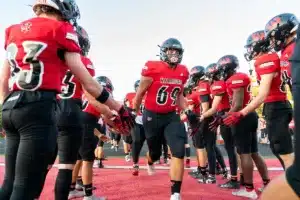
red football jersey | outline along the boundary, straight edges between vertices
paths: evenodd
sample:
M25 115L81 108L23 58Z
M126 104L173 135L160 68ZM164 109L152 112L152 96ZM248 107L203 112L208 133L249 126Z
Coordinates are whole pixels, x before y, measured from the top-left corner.
M133 108L133 98L134 100L136 93L134 92L130 92L132 93L127 93L125 98L126 99L124 100L129 102L129 106L132 110ZM139 115L141 116L144 109L144 99L146 98L143 98L142 103L141 103L139 112L136 114Z
M61 92L61 79L64 75L67 69L67 67L63 61L58 55L61 55L63 51L72 52L76 52L80 53L80 49L77 36L72 25L66 22L45 18L37 17L24 21L19 24L13 25L6 29L5 42L5 47L7 54L7 58L11 67L11 76L9 82L9 86L11 91L26 90L30 91L41 90L53 90L59 93Z
M61 99L71 99L69 98L77 99L81 99L83 94L83 89L81 84L77 78L72 74L70 70L68 70L65 75L62 81L62 93L57 96ZM84 56L81 56L81 59L83 63L84 64L91 75L92 76L96 75L95 74L95 71L92 63L90 59Z
M95 116L95 117L99 118L101 114L92 104L90 104L84 94L82 97L83 104L81 105L83 105L82 108L83 112L85 112Z
M207 81L201 81L196 88L196 89L200 96L209 95L211 94L210 87L210 83Z
M189 73L187 68L183 65L178 64L176 68L171 68L166 62L160 61L148 61L143 68L141 75L147 77L151 77L153 80L153 82L147 90L147 94L145 98L145 108L151 111L158 113L165 113L172 112L176 110L176 101L178 96L183 90L184 85L189 77Z
M226 79L226 84L227 92L229 96L229 99L232 103L233 94L233 90L236 89L240 88L244 88L244 97L243 108L250 102L251 98L251 80L249 76L247 74L238 72L230 77L227 81Z
M131 93L127 93L125 97L125 101L128 101L129 103L129 108L133 109L134 105L133 104L133 100L136 94L135 92L129 92Z
M258 82L261 80L261 76L266 74L275 73L277 73L276 74L272 81L270 91L267 98L266 98L264 102L270 102L283 101L287 100L287 96L284 81L282 80L280 64L280 60L277 54L278 53L271 53L269 54L265 54L261 56L256 60L254 64Z
M283 78L290 82L289 84L291 84L291 65L289 60L291 57L293 53L295 45L295 42L294 42L290 44L283 50L282 49L280 60L281 71Z
M201 110L200 95L198 91L194 90L193 89L192 93L186 96L187 101L188 105L193 105L193 110L191 110L195 113L200 114Z
M217 108L217 111L223 111L230 108L230 105L228 96L226 88L226 84L225 81L214 81L212 85L210 90L213 97L218 95L222 95L222 99Z

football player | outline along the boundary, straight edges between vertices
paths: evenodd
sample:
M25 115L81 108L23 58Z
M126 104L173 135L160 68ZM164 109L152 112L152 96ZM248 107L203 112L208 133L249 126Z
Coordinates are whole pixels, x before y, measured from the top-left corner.
M62 93L58 95L58 102L59 110L56 117L57 119L58 131L57 144L59 160L59 169L58 174L56 179L55 190L55 199L68 199L69 190L72 180L72 171L75 165L77 158L77 153L79 149L81 142L83 128L82 121L82 110L81 112L82 103L81 98L83 94L83 88L81 84L78 79L74 76L70 70L68 70L65 75L62 81ZM91 76L95 76L95 71L92 64L90 60L86 57L89 51L90 47L90 43L89 38L85 30L81 27L77 25L77 33L81 49L82 59L83 64L85 65Z
M198 180L200 183L211 184L216 183L216 164L217 152L219 160L220 158L220 163L222 163L222 168L227 169L222 155L219 150L216 146L216 131L212 131L209 127L209 123L212 121L212 117L207 117L209 118L203 120L200 124L199 130L195 134L202 138L201 142L202 142L201 146L205 148L207 152L208 163L209 167L208 174L206 172L206 167L204 172L204 166L201 166L201 172L202 176L200 176ZM192 68L190 77L195 86L195 89L200 97L201 113L206 112L210 108L211 104L210 82L205 75L206 71L204 67L199 68ZM227 171L224 172L227 173Z
M44 183L46 170L49 163L49 157L52 155L56 145L57 127L55 116L56 104L56 94L61 93L61 79L68 67L78 79L85 89L95 97L99 102L107 104L110 107L119 111L119 117L124 122L124 126L132 127L132 121L124 107L112 98L106 90L92 78L81 60L80 53L81 50L78 44L78 38L70 21L76 24L76 20L79 16L79 10L75 2L71 0L51 0L47 1L37 1L33 6L33 10L37 17L32 18L11 26L5 30L5 49L7 53L7 57L2 68L1 91L1 101L3 104L3 127L7 134L6 157L6 166L4 182L0 191L0 199L33 199L36 195L36 190ZM33 190L30 188L37 188Z
M237 122L249 113L253 111L263 103L264 103L264 114L266 121L266 126L272 152L280 161L284 169L292 164L294 156L293 153L292 139L289 130L289 124L292 118L292 110L291 105L287 98L285 83L281 76L280 60L276 52L268 53L269 44L267 40L265 40L265 35L264 31L257 31L250 35L247 41L246 47L248 52L246 57L248 61L253 60L255 61L254 65L258 80L260 85L258 94L248 105L238 112L232 114L224 121L227 123L233 124Z
M206 75L212 83L210 90L213 97L213 101L210 109L205 112L201 113L200 121L203 121L203 119L216 115L217 116L222 116L230 110L230 105L228 95L226 89L226 84L224 80L220 80L220 75L216 63L211 63L206 69ZM237 189L239 188L239 184L237 180L237 170L238 168L237 157L235 149L233 136L230 127L225 125L221 124L220 129L220 133L224 141L226 150L228 155L231 173L231 179L227 182L223 184L219 185L219 187L224 188ZM219 118L217 117L214 119L216 120ZM217 121L213 122L217 124Z
M184 51L180 42L174 38L168 38L160 47L160 61L148 61L142 69L140 84L134 102L134 110L139 111L141 103L146 92L145 103L143 114L143 125L145 130L145 134L149 150L147 155L148 159L148 169L151 175L154 169L153 163L159 159L161 154L162 139L165 137L170 148L172 156L170 171L171 180L172 184L171 189L171 200L176 200L180 199L180 193L184 170L185 141L187 136L181 127L182 127L179 115L176 114L176 105L185 110L186 106L183 94L183 88L188 78L189 74L188 70L185 66L180 64L183 56ZM188 114L195 120L196 116L189 112Z
M190 71L190 77L187 85L190 90L188 94L185 96L187 101L188 107L189 109L195 113L200 116L201 111L200 98L199 92L194 88L196 87L198 82L202 80L204 75L204 67L200 66L194 66ZM193 144L196 150L196 154L197 162L198 165L197 170L190 172L189 174L193 177L197 179L207 174L207 165L206 167L207 159L207 153L205 148L203 134L194 133L196 134L192 134L192 138ZM182 112L182 119L186 119L184 112Z
M291 67L292 83L294 103L294 114L295 128L296 126L295 133L295 158L293 163L288 169L287 167L286 173L279 176L272 180L261 195L261 199L264 200L274 199L281 200L299 200L300 196L300 153L299 149L300 143L300 134L299 130L300 124L300 119L298 115L297 115L300 111L300 103L299 105L300 99L300 85L299 87L300 79L300 40L299 42L300 34L300 28L297 31L297 38L295 47L294 52L290 60L291 62Z
M257 138L256 132L258 125L258 117L256 112L250 112L241 120L232 127L232 132L234 136L237 152L240 156L241 160L241 165L243 173L244 180L244 184L245 188L232 192L233 195L246 197L251 198L257 198L257 194L254 189L253 182L253 166L252 155L258 155ZM237 72L237 68L239 67L239 62L236 56L232 55L225 55L218 60L217 64L221 79L226 82L227 93L231 102L231 107L229 113L233 112L237 112L244 108L250 101L251 97L251 79L247 74L243 73Z
M133 166L133 170L132 174L137 177L139 173L139 158L141 150L146 139L145 134L145 132L143 126L142 118L142 114L144 107L144 103L142 100L140 111L137 115L135 120L136 124L132 132L132 152ZM133 100L135 96L141 80L137 80L134 85L134 88L135 92L131 92L126 94L125 100L125 104L130 108L133 109Z
M294 14L290 13L283 13L274 17L266 24L265 29L266 37L270 42L270 46L277 52L281 52L280 58L281 74L284 83L288 85L291 91L291 77L290 62L289 60L292 55L295 46L296 32L298 28L299 22L297 18Z
M113 112L102 105L90 99L84 98L83 109L83 122L84 126L83 131L83 136L80 147L76 165L73 175L71 190L69 194L69 199L80 197L84 196L84 200L99 200L106 199L103 197L97 197L93 195L93 187L92 183L93 169L92 170L95 157L94 151L96 147L98 142L98 138L94 134L94 129L97 128L98 121L102 113L104 115L109 119L114 117ZM100 76L95 79L105 88L105 89L111 93L113 92L113 86L109 78L104 76ZM82 162L82 169L83 173L82 174L83 192L78 191L80 190L75 190L76 186L76 178L79 183L82 182L77 179L78 174L81 164ZM84 96L90 96L87 92Z

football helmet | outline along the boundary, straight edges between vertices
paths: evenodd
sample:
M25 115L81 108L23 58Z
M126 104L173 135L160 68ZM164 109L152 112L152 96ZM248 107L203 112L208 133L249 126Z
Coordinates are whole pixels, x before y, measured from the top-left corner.
M211 81L216 81L220 80L220 74L218 70L217 65L216 63L212 63L208 65L205 69L205 76Z
M137 80L134 85L135 92L136 91L137 91L138 88L140 84L140 80Z
M265 34L268 40L270 40L270 48L272 48L276 51L280 51L288 45L287 42L287 38L294 34L298 28L299 22L295 15L291 13L283 13L274 17L266 24L265 29Z
M246 52L244 55L245 59L249 62L250 61L255 57L261 53L267 53L269 50L269 40L266 40L264 30L260 30L253 33L249 36L244 47L246 48Z
M101 85L107 90L111 93L112 93L114 89L113 85L111 81L108 77L104 76L98 76L97 78L96 76L96 81Z
M73 21L75 24L78 18L80 18L80 12L75 0L36 0L33 6L32 5L34 13L36 10L37 6L42 5L48 6L53 8L59 11L61 14L64 20L69 21Z
M180 41L174 38L170 38L163 42L164 43L160 46L160 60L161 60L168 63L171 67L176 67L177 64L181 63L183 55L184 50Z
M87 56L88 53L90 49L90 42L89 37L85 29L80 26L77 26L76 29L76 31L78 35L78 39L80 47L81 47L81 51L82 55Z
M239 62L237 57L233 55L225 55L218 60L217 65L217 70L219 71L221 80L226 80L234 74L235 74L239 66Z

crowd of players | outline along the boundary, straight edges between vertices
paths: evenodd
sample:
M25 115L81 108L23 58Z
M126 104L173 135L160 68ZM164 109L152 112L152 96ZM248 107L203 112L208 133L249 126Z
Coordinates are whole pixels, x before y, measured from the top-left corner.
M247 40L245 47L247 51L245 57L247 61L254 61L255 72L260 85L258 95L251 97L251 79L248 74L238 72L239 64L238 58L233 55L222 56L218 61L206 67L196 66L189 71L186 66L181 64L184 50L180 41L174 38L167 39L160 47L160 61L147 61L141 72L141 78L134 85L136 92L127 94L123 104L113 99L113 84L108 77L100 76L93 79L95 72L92 62L87 58L90 42L86 31L76 23L80 13L75 0L37 0L32 9L37 16L6 28L5 39L5 48L7 56L2 69L1 83L2 121L6 135L5 176L0 192L0 200L31 200L39 198L48 172L58 156L58 172L54 189L56 200L63 200L81 197L85 200L102 200L107 198L93 196L93 165L95 158L94 151L99 140L100 149L96 153L97 157L101 158L103 142L108 138L104 136L107 127L117 140L123 134L125 143L131 143L133 166L133 175L139 175L139 154L146 140L149 151L146 154L148 174L152 176L155 172L154 163L159 160L164 146L164 152L170 152L171 200L179 200L184 172L184 164L189 167L190 161L190 147L187 139L189 133L196 149L198 168L189 174L203 184L216 184L216 174L220 174L229 181L218 186L222 188L235 189L233 195L254 199L258 197L253 185L253 162L256 166L263 181L263 187L258 190L263 191L262 199L296 199L300 196L299 183L299 158L297 152L294 160L292 140L289 131L289 124L293 117L291 105L287 99L287 86L293 90L295 110L300 110L297 101L299 94L297 76L300 60L300 50L296 42L296 34L299 23L295 15L288 13L277 15L268 22L264 30L254 31ZM258 117L255 110L263 103L270 148L287 173L271 183L266 164L258 152L257 137ZM223 157L216 145L216 131L219 127L229 159L230 174L227 172ZM299 141L297 131L299 120L295 114L296 138L296 148ZM279 184L284 192L279 193ZM188 124L187 131L184 122ZM128 148L125 153L130 153Z

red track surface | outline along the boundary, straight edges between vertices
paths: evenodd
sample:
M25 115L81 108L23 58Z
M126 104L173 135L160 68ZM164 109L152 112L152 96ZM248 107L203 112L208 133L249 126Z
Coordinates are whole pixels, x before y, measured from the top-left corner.
M151 199L160 200L165 200L170 198L170 184L167 170L158 170L154 176L148 176L145 170L141 170L139 177L133 177L131 174L131 170L125 169L94 169L94 184L97 188L94 193L97 195L106 196L110 200L147 200ZM182 189L182 199L187 200L233 200L246 199L232 196L230 190L221 190L215 185L203 185L198 183L186 173L184 179ZM53 191L57 171L56 167L48 174L44 190L40 199L43 200L54 200ZM106 165L130 165L130 163L125 163L123 159L119 158L112 158L108 161L104 161ZM255 172L255 186L260 188L262 182L257 172ZM278 167L277 162L271 160L267 162L269 167ZM4 167L0 167L0 182L2 182L4 174ZM269 173L273 177L283 172L281 171L273 171ZM218 177L218 183L222 183L225 182ZM4 159L0 159L1 163Z

